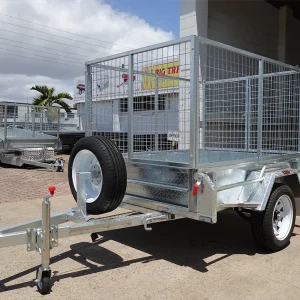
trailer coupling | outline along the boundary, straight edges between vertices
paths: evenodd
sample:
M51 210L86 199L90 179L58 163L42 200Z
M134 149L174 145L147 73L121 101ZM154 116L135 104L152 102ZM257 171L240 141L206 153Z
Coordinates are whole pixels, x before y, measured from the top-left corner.
M26 245L27 251L36 251L41 254L41 267L37 269L36 279L38 291L42 294L49 294L51 287L50 250L59 245L59 239L69 237L86 234L91 234L92 242L98 237L98 233L112 230L138 226L144 226L145 231L151 231L152 229L149 224L166 221L174 219L174 215L163 212L156 211L149 213L133 213L125 215L102 219L95 219L86 214L86 195L83 191L85 188L86 178L89 174L85 173L77 173L77 207L65 211L50 215L51 209L50 197L54 196L55 188L54 186L49 187L49 195L43 198L42 207L42 218L13 226L0 229L0 248L24 244ZM67 225L58 225L72 220L75 224Z

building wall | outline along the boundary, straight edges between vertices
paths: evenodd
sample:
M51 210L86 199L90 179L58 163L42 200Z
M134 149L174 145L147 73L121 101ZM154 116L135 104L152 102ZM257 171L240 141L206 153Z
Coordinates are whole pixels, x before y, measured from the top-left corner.
M207 37L208 4L208 0L203 0L199 1L195 0L181 0L180 5L180 37L183 37L191 35L196 35L204 37Z
M300 41L299 34L300 26L300 22L298 19L292 18L289 23L289 25L287 29L288 30L287 39L286 60L287 63L300 66Z
M158 134L167 134L169 130L178 131L178 93L172 93L170 94L166 94L165 103L165 109L158 111L156 116L154 110L147 110L134 112L133 121L133 133L138 135L153 134L156 127ZM128 131L128 112L121 112L120 107L120 99L115 100L99 101L93 102L93 130L101 132L117 132L123 133ZM80 117L84 131L85 129L85 103L78 103L78 115Z
M279 10L271 5L262 0L258 1L215 1L209 0L208 7L208 38L261 55L266 56L270 58L277 59L278 53L278 41L279 19Z
M300 20L293 18L293 11L287 7L282 7L278 9L263 0L249 1L251 0L230 0L226 1L222 0L181 0L180 35L182 37L190 35L198 35L264 56L293 65L300 65L300 39L297 38L299 34L300 24Z

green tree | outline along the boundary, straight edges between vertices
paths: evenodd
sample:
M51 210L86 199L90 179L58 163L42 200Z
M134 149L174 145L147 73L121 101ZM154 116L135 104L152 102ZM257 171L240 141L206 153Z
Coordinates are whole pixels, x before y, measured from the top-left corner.
M72 96L68 93L61 93L55 94L55 89L53 88L49 88L46 86L39 86L38 85L31 87L30 91L31 90L36 90L39 94L33 98L33 105L42 106L54 106L52 105L57 104L67 111L68 112L71 112L70 106L66 103L63 99L73 100Z

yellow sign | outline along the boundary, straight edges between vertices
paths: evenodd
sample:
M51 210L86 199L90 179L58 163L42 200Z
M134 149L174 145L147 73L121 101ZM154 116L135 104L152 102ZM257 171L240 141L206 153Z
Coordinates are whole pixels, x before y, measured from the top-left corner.
M143 68L143 72L148 73L159 74L157 75L168 76L166 77L158 77L158 89L165 88L175 87L179 86L179 80L177 79L171 79L168 77L179 77L179 60L174 62L161 64L147 67ZM155 89L155 76L149 75L143 75L142 84L142 90L148 90Z

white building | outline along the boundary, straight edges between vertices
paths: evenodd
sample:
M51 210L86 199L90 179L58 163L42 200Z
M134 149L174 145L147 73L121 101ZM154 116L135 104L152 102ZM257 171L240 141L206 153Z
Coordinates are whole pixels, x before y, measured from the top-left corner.
M157 110L155 110L155 82L143 75L136 75L134 80L141 83L135 86L133 106L134 111L135 125L134 131L135 135L134 144L135 149L142 151L158 148L159 150L164 149L177 148L177 143L176 132L178 129L178 114L179 82L175 79L179 74L179 62L166 63L146 67L153 73L158 71L170 73L174 80L170 80L166 83L162 82L158 83L158 97ZM93 131L105 135L119 143L119 147L126 151L127 145L128 119L127 82L126 72L124 73L108 71L103 73L101 78L98 82L97 93L93 98ZM74 99L77 104L78 114L82 122L84 128L85 112L85 81L84 77L77 77L74 83ZM153 118L154 113L157 121L154 125Z

